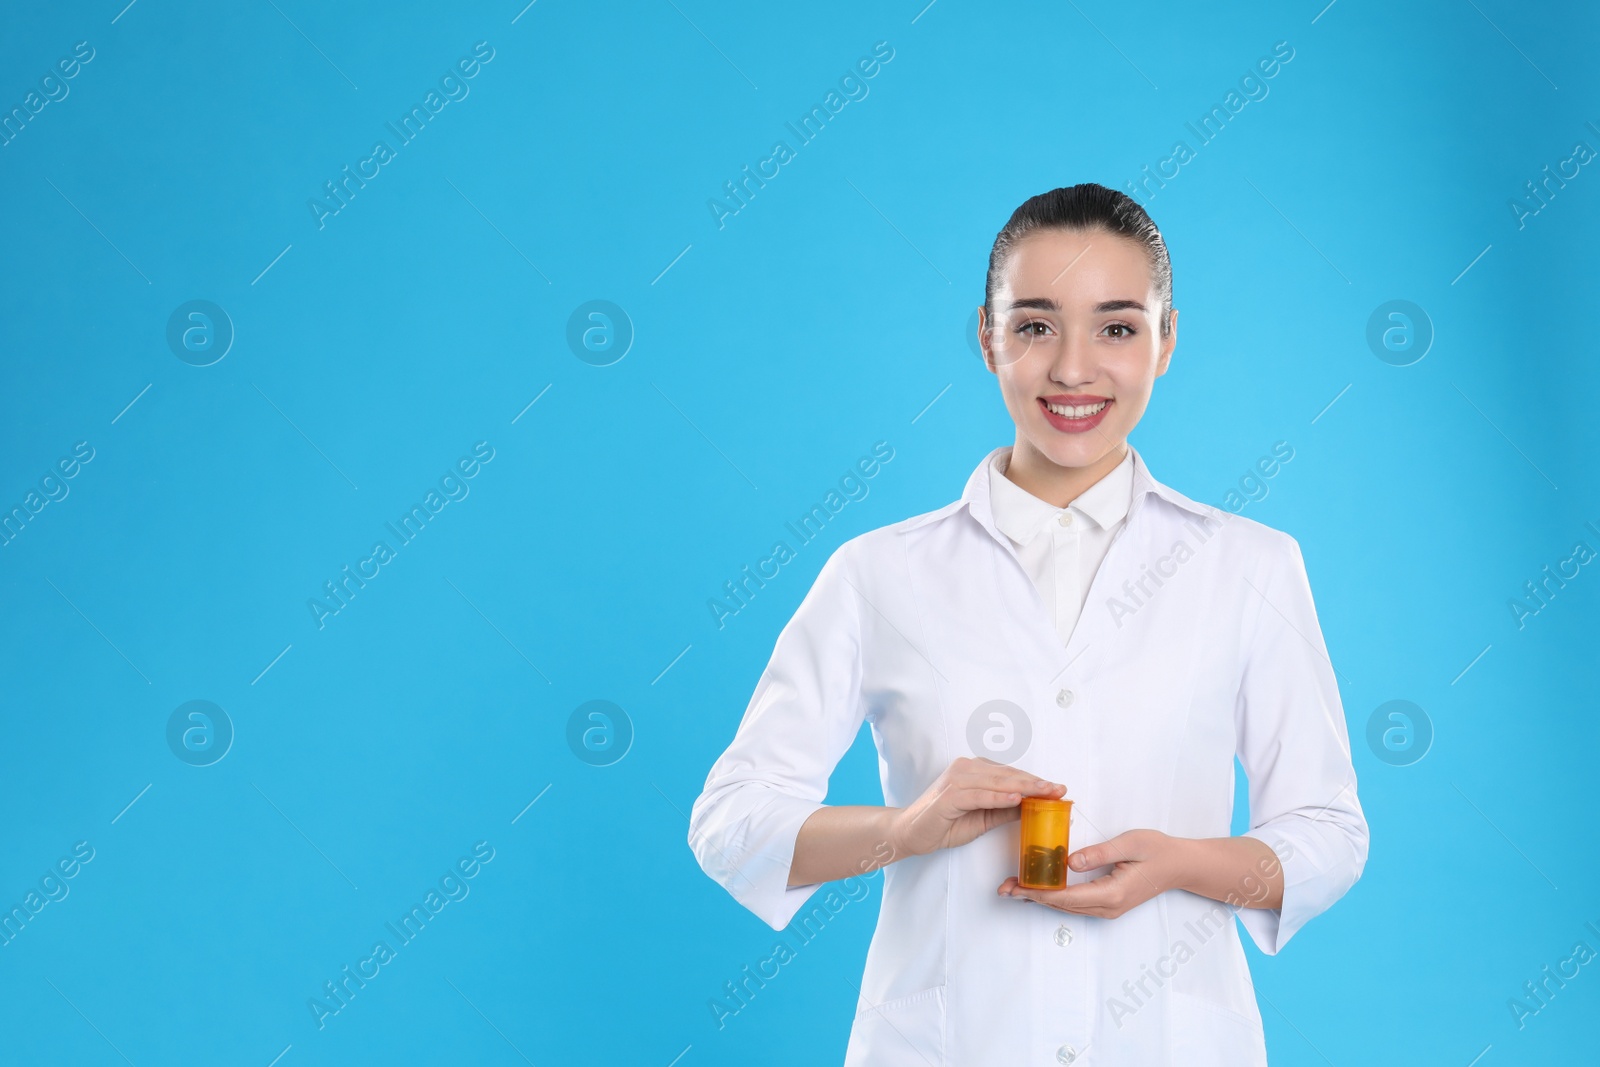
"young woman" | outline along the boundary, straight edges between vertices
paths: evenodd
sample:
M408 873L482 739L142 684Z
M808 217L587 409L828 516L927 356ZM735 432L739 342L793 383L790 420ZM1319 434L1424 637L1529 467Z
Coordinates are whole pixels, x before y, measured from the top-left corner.
M984 457L953 504L850 539L830 557L778 641L731 744L713 766L691 816L689 842L703 870L775 930L784 928L824 882L884 869L883 895L846 1054L847 1066L1265 1065L1262 1024L1234 916L1267 955L1342 896L1362 873L1369 847L1342 708L1297 541L1284 533L1192 500L1156 480L1128 441L1177 343L1170 260L1158 228L1130 197L1085 183L1032 197L1013 213L992 248L978 340L1016 429L1014 443ZM1028 794L1074 801L1066 888L1042 892L1017 886L1019 800ZM866 721L879 753L885 807L824 805L830 773ZM1230 837L1236 756L1248 776L1251 830ZM836 907L815 903L798 923L811 930Z

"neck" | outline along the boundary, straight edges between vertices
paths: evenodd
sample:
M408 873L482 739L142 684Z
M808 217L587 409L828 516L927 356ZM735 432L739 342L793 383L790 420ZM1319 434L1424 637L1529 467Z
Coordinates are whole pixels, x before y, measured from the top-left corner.
M1081 467L1064 467L1055 463L1035 448L1019 434L1006 467L1005 476L1025 491L1059 508L1064 508L1117 467L1130 450L1124 441L1089 465Z

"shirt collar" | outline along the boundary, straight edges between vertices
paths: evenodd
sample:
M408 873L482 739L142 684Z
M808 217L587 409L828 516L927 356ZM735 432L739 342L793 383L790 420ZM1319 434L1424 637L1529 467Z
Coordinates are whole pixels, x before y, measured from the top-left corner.
M1023 489L1005 475L1004 470L1010 459L1010 449L1002 448L992 454L988 475L991 510L995 526L1018 544L1026 544L1066 510L1073 509L1086 516L1103 530L1110 530L1127 515L1133 496L1133 460L1131 448L1115 468L1083 492L1065 508L1059 508Z
M904 528L914 528L965 508L982 526L1003 543L1009 543L1009 538L996 525L991 497L990 478L994 474L993 461L1003 453L1009 455L1010 446L1002 446L986 455L969 477L960 498L945 507L910 520ZM1150 473L1139 451L1130 444L1131 463L1131 492L1127 514L1131 517L1142 506L1147 496L1156 496L1179 509L1201 517L1215 516L1217 509L1197 502L1155 479Z

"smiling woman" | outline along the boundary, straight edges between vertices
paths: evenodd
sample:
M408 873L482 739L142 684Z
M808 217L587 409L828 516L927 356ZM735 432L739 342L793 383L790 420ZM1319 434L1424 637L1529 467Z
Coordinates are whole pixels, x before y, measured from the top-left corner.
M776 643L731 743L712 768L690 815L689 843L703 869L771 927L782 929L822 883L883 868L883 895L844 1062L879 1067L990 1063L1114 1063L1265 1067L1265 1036L1234 917L1269 955L1350 889L1366 864L1368 829L1356 792L1345 720L1298 545L1290 535L1193 500L1156 480L1128 440L1170 363L1178 336L1167 245L1146 212L1126 195L1094 183L1044 192L1019 206L994 242L978 329L981 353L1015 425L1014 442L982 457L955 503L852 538L831 556ZM1064 888L1019 886L1019 807L1024 796L1073 800ZM826 805L830 774L867 722L877 749L885 805ZM981 724L998 704L1028 742L989 750ZM1232 837L1235 760L1248 776L1250 830ZM1084 611L1085 604L1139 590L1124 610ZM1152 959L1163 984L1145 985ZM1111 996L1127 982L1137 1001Z
M1006 405L1019 433L1005 473L1032 495L1058 500L1061 507L1118 466L1127 450L1111 446L1124 440L1143 414L1156 378L1166 372L1177 337L1177 311L1172 308L1172 269L1164 241L1150 218L1126 197L1098 185L1046 193L1023 204L996 240L990 257L984 305L979 312L980 342L988 368L997 375Z

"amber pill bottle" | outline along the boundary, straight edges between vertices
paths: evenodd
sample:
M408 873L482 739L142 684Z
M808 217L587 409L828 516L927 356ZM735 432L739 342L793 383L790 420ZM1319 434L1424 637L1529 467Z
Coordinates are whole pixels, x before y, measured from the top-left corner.
M1060 889L1067 885L1067 858L1069 847L1069 827L1072 801L1028 796L1021 799L1020 847L1018 880L1021 887L1032 889Z

